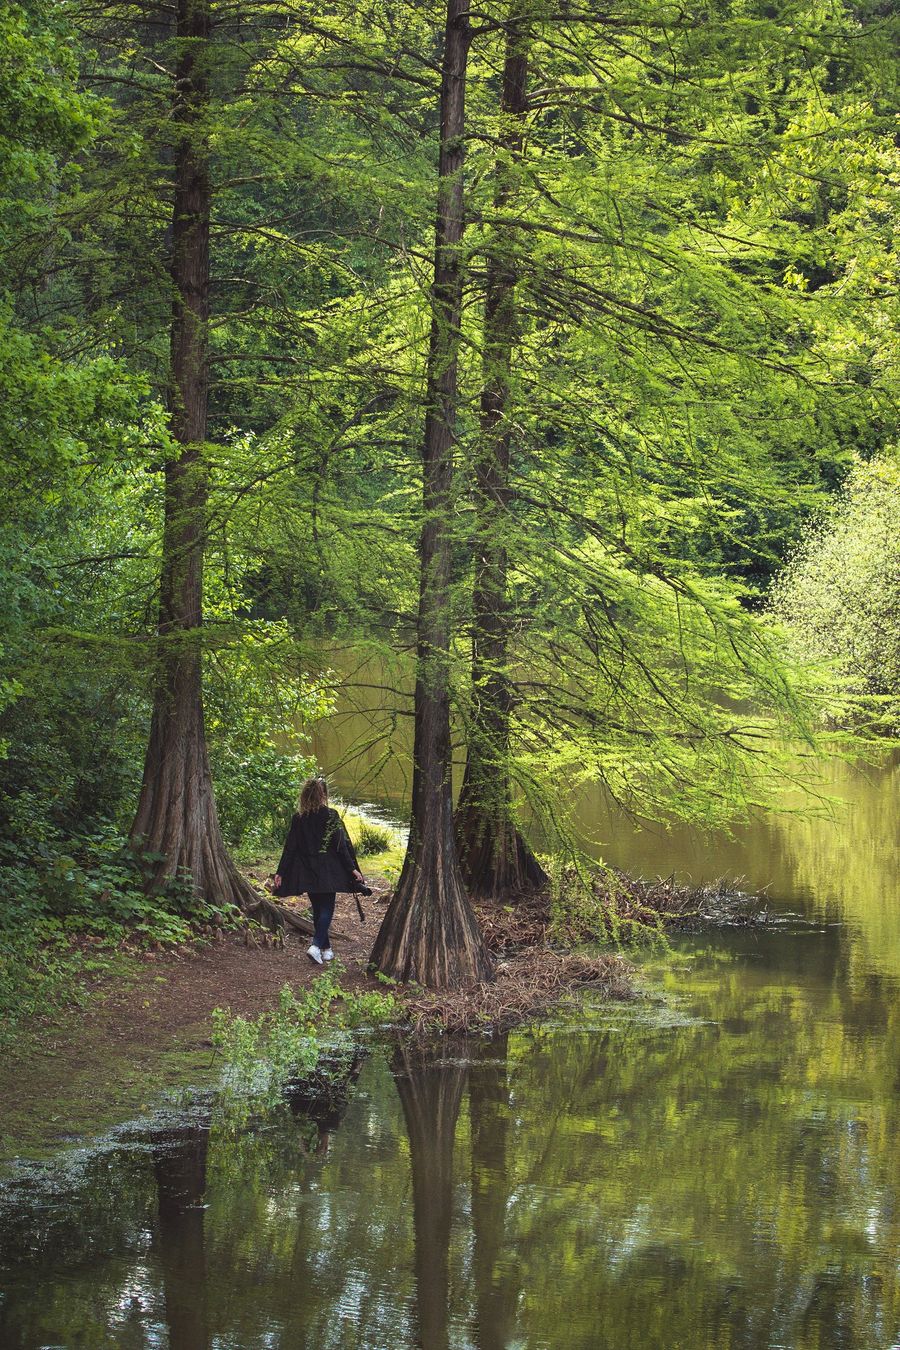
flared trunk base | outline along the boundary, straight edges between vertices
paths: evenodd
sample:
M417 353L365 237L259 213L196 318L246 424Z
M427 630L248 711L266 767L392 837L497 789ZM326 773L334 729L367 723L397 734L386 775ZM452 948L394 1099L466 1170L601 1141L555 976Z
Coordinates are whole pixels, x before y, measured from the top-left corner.
M467 805L462 801L456 813L456 831L461 870L469 895L480 900L513 900L520 895L542 889L549 879L532 851L513 822L504 814L494 818L476 805Z
M158 891L179 878L212 907L224 911L230 904L273 931L291 929L305 936L313 934L311 922L257 892L235 866L222 837L211 780L199 700L194 696L177 714L170 700L160 700L154 714L139 805L130 833L130 843L145 859L146 890Z
M408 856L401 877L376 939L371 956L371 965L386 975L404 982L415 981L428 988L439 990L465 987L493 978L493 969L477 921L455 864L446 868L426 867Z

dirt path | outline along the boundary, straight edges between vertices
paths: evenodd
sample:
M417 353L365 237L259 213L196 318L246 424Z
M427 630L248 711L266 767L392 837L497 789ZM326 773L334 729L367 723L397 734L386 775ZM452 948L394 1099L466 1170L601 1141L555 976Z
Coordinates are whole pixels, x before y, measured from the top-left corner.
M288 937L283 948L229 936L170 952L146 953L132 960L128 977L105 982L86 1006L27 1027L0 1067L0 1160L19 1155L36 1156L74 1138L129 1118L158 1097L161 1088L202 1082L211 1072L210 1013L218 1006L253 1017L273 1006L283 985L307 986L322 970L306 956L307 942ZM333 948L346 970L343 982L351 987L368 984L365 967L383 910L375 895L364 902L368 923L360 923L353 898L339 895L333 927Z
M36 1157L64 1143L128 1120L160 1101L161 1090L210 1082L215 1070L210 1015L217 1006L251 1018L274 1006L282 986L307 987L323 970L306 956L308 940L288 937L283 946L233 935L171 951L131 956L125 976L107 977L85 1007L25 1027L12 1052L0 1064L0 1162L15 1156ZM479 907L479 919L496 963L496 979L486 985L438 994L410 988L402 993L411 1026L462 1031L488 1024L509 1025L535 1017L587 985L611 998L627 998L633 993L627 964L619 955L563 951L550 940L548 905L539 895L514 907ZM352 896L339 895L332 932L333 946L343 968L342 982L347 988L379 987L366 971L370 951L382 917L387 883L378 881L375 894L364 902L368 922L360 923Z

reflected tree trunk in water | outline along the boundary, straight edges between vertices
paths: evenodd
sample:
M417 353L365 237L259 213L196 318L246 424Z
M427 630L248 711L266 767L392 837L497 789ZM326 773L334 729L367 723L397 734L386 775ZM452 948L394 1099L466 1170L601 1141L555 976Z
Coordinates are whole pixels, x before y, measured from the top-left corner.
M206 1187L206 1165L209 1133L208 1124L195 1124L165 1132L154 1149L154 1168L157 1182L159 1218L158 1235L169 1336L169 1350L207 1350L210 1341L208 1320L203 1201Z
M507 1154L509 1127L509 1092L507 1078L508 1037L505 1033L479 1043L472 1055L478 1065L470 1075L468 1088L471 1130L471 1203L474 1244L474 1276L476 1299L477 1343L480 1350L501 1350L509 1344L518 1296L517 1263L502 1263L506 1240L506 1211L509 1193Z
M423 1350L445 1350L448 1345L449 1281L449 1246L452 1206L452 1177L454 1137L467 1070L465 1066L437 1062L415 1047L402 1046L397 1049L392 1068L405 1119L410 1145L414 1213L415 1255L419 1343Z

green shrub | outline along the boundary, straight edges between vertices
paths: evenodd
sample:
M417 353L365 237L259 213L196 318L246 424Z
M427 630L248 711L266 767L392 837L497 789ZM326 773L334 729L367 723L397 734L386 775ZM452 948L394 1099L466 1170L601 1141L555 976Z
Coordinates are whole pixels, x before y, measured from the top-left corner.
M251 748L219 740L212 755L216 797L223 834L230 848L239 854L252 854L281 844L288 828L301 781L315 772L315 761L302 756L283 753L269 741Z
M80 975L84 974L84 959L81 953L73 950L60 922L37 914L13 927L0 927L0 1048L14 1037L17 1025L25 1017L49 1013L81 1001Z
M805 661L830 663L840 679L829 711L836 722L849 722L863 717L890 732L900 724L900 459L887 457L868 463L856 463L834 507L812 522L807 536L772 589L771 612L785 624L794 651Z
M394 835L390 828L373 822L363 820L355 833L355 846L357 854L361 857L366 856L372 856L386 851L394 845Z
M282 987L277 1008L250 1020L221 1009L213 1011L213 1044L226 1060L232 1088L251 1097L272 1098L287 1079L310 1073L318 1064L327 1040L330 1055L338 1059L351 1053L353 1043L347 1032L361 1025L388 1021L397 1016L398 1004L392 993L348 991L340 986L341 966L337 960L307 988L294 991L288 984Z
M332 706L325 684L309 677L303 669L290 632L283 622L248 621L236 641L210 655L204 681L204 701L212 771L223 834L229 847L239 853L252 854L282 843L296 802L301 781L315 772L315 761L308 756L302 728Z
M87 835L111 821L126 829L138 797L144 753L148 707L140 689L129 689L129 673L110 659L105 663L74 645L64 648L52 647L20 673L24 692L2 712L2 738L7 744L7 753L0 761L0 834L21 840L25 848L37 832Z
M121 945L173 945L195 937L199 925L223 922L223 911L197 896L187 878L175 877L162 889L149 894L145 891L145 870L154 855L137 855L112 825L86 838L67 839L39 814L29 850L9 839L0 843L0 1017L7 1035L23 1017L51 1012L84 996L84 977L114 970L120 960ZM237 909L224 914L225 921L241 922Z

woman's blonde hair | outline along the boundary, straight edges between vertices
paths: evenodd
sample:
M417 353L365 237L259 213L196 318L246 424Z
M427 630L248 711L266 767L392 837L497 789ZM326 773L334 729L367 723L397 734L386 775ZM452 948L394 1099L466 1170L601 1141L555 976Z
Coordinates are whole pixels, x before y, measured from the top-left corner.
M321 809L328 805L328 793L326 780L320 776L308 780L303 786L298 803L298 810L301 815L311 813Z

